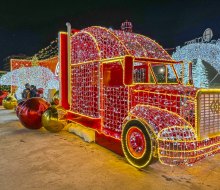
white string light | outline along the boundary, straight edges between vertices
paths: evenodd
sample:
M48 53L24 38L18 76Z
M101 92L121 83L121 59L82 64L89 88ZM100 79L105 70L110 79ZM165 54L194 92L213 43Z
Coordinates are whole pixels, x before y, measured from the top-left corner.
M32 67L23 67L19 69L14 70L4 75L0 78L0 85L8 85L17 86L18 88L16 92L16 95L18 99L21 99L21 93L24 88L25 84L28 83L31 85L35 85L37 88L41 88L45 89L44 91L44 95L46 98L48 90L49 89L54 89L52 88L59 89L59 83L54 74L47 68L39 66L34 66Z
M218 43L214 44L206 43L193 43L195 44L190 44L182 47L181 49L179 45L176 49L176 53L175 51L172 56L175 60L181 61L180 60L188 61L186 62L191 61L195 59L200 59L205 61L209 63L219 72L220 72L220 44Z
M218 39L215 43L196 43L188 44L182 47L178 46L172 56L175 60L179 61L183 60L184 62L184 68L185 72L184 81L186 84L188 76L187 74L188 72L188 67L187 63L194 60L197 60L197 65L201 67L197 69L197 72L193 72L194 85L197 87L208 87L208 85L205 78L203 78L205 76L207 78L207 74L205 70L205 67L202 62L200 65L200 60L203 60L207 62L212 66L213 66L219 74L220 70L220 44ZM177 65L176 69L179 74L181 71L181 67ZM196 70L195 64L193 64L193 69ZM203 82L202 81L198 78L202 78ZM201 71L202 73L203 77L202 77L201 76Z

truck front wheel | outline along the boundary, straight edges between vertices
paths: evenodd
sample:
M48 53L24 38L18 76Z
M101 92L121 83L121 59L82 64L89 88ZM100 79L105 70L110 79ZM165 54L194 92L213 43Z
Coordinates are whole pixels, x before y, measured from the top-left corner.
M150 137L150 135L145 125L139 121L137 120L130 120L125 126L123 129L122 134L122 147L124 154L127 159L129 163L138 168L142 168L146 166L151 162L152 158L152 141Z

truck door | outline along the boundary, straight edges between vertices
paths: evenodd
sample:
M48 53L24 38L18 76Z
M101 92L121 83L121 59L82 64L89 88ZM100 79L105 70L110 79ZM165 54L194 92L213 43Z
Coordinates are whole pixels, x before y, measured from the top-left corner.
M106 62L102 64L101 89L100 98L101 104L102 128L103 133L107 134L108 135L113 136L116 138L120 138L120 137L122 122L127 115L128 109L128 87L126 87L123 83L123 73L122 64L119 60L115 62L109 62L111 63Z

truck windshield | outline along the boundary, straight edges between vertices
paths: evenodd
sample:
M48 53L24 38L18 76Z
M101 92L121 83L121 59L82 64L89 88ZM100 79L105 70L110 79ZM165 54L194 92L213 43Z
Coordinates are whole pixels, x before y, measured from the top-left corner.
M182 81L180 75L179 77L172 63L150 63L146 64L146 63L135 62L134 65L134 83L158 83L165 84L167 83L172 84L172 83L176 84Z

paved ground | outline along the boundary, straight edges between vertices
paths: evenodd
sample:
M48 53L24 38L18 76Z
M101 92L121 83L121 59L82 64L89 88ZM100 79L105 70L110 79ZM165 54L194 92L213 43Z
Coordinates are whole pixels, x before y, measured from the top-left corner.
M143 170L138 170L130 165L121 157L93 143L89 144L83 141L78 137L65 131L55 134L48 132L43 129L34 131L23 128L17 119L14 112L0 109L0 190L36 190L40 189L44 190L61 190L88 189L127 190L132 189L139 190L143 189L148 190L154 190L159 189L163 190L186 189L195 190L200 189L205 190L216 189L220 189L220 155L216 155L215 157L211 157L191 167L171 167L160 164L159 162L155 163Z

